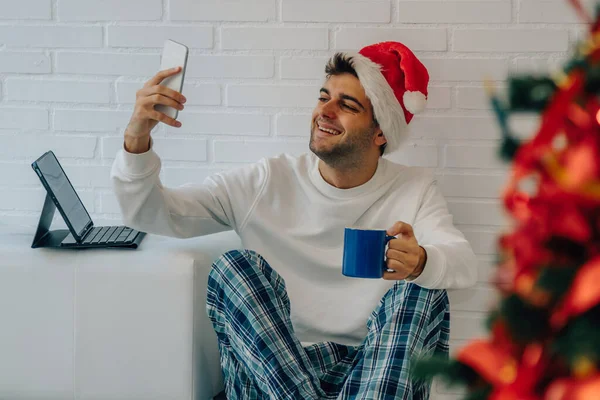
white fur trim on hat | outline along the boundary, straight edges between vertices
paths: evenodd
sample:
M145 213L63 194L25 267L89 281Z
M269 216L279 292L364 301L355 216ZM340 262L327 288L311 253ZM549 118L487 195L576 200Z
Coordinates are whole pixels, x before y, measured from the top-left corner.
M418 114L424 110L427 102L427 98L422 92L416 91L406 91L403 95L403 100L405 108L412 114Z
M384 135L387 141L385 153L389 153L397 150L402 142L407 136L408 126L405 118L403 109L389 84L381 72L381 67L366 57L358 53L346 53L347 57L352 57L352 64L365 91L372 104L375 116Z

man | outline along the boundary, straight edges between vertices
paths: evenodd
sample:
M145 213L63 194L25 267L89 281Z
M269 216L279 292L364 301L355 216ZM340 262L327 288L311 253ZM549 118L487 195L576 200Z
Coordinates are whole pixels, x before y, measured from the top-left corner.
M203 184L166 189L159 180L160 158L151 148L150 130L160 121L176 127L179 123L152 109L156 103L183 109L184 96L159 85L163 79L179 70L160 72L138 92L135 111L125 134L124 149L118 152L111 174L126 224L151 233L185 238L234 229L242 239L244 250L230 251L214 262L209 278L207 309L218 337L227 399L392 399L424 399L429 397L429 385L408 376L411 357L447 353L449 326L448 301L444 289L470 287L476 280L475 257L468 243L456 228L433 178L421 169L394 164L381 156L398 148L413 114L424 107L429 74L410 50L400 43L388 42L365 47L359 54L335 54L326 67L327 76L311 120L310 152L299 157L282 155L208 178ZM344 227L386 228L389 235L398 237L389 242L386 271L382 280L348 278L341 274Z

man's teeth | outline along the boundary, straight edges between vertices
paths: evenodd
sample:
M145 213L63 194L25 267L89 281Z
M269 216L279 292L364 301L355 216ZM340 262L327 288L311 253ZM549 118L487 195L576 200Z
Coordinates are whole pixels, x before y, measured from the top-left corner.
M331 134L336 135L340 134L340 132L333 130L324 128L319 126L319 129L323 131Z

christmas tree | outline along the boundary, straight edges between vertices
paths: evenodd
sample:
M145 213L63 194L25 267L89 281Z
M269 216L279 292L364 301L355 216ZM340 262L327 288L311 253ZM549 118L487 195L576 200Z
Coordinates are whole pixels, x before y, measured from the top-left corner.
M509 181L502 195L504 206L512 222L511 231L500 236L498 243L499 254L495 284L501 299L488 316L489 337L470 342L450 360L428 359L415 363L414 373L421 378L439 377L448 384L466 386L466 399L515 400L584 400L600 399L600 20L598 11L592 19L586 13L579 1L571 0L571 4L589 26L589 36L578 45L571 58L556 76L516 76L508 79L508 100L502 101L491 91L490 97L503 137L501 153L512 165ZM511 133L508 121L511 114L531 111L540 115L540 122L536 132L531 139L521 142Z

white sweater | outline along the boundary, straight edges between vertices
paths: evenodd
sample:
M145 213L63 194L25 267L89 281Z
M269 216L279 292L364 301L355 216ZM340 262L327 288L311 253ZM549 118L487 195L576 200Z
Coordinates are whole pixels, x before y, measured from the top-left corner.
M422 275L412 282L426 288L465 288L476 282L476 259L468 242L452 223L452 218L432 176L423 169L403 166L381 157L375 175L366 184L350 189L338 189L324 181L318 169L318 158L311 153L296 157L282 155L209 177L201 184L191 184L176 188L163 187L159 178L161 163L159 156L152 149L142 154L133 154L120 149L112 168L111 177L126 225L149 233L184 238L205 235L232 229L240 236L244 248L256 251L284 278L291 303L291 319L298 338L305 343L328 341L354 345L361 343L367 334L366 320L394 281L350 278L341 274L344 228L350 226L386 230L399 220L412 225L419 244L425 248L428 258Z

